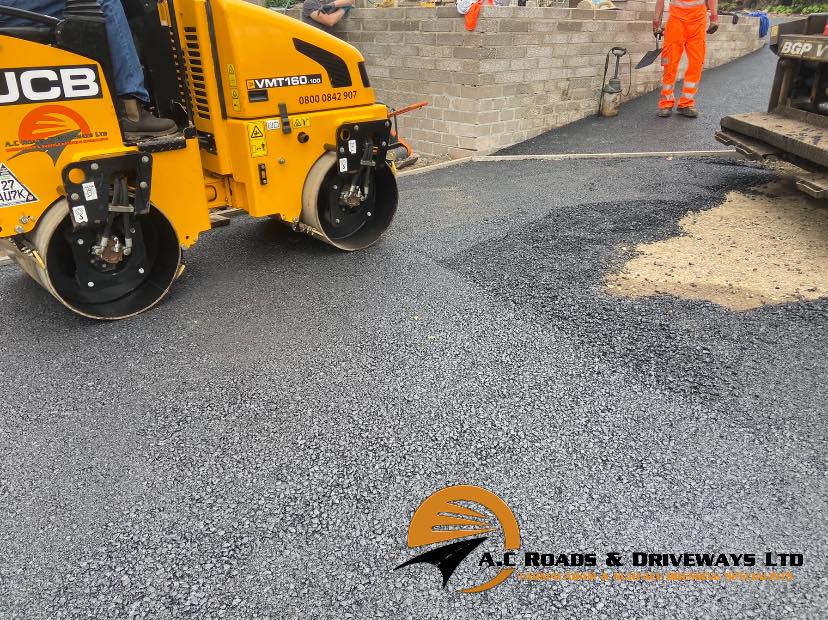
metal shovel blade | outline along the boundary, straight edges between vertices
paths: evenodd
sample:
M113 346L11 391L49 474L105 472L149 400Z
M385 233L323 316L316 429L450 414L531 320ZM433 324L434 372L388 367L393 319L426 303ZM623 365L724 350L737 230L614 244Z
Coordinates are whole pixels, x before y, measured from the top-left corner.
M635 67L636 69L640 69L646 67L650 65L661 55L662 51L660 46L661 32L659 31L656 35L656 47L654 50L648 51Z
M640 69L648 66L652 64L661 54L662 50L659 48L647 52L635 67L636 69Z

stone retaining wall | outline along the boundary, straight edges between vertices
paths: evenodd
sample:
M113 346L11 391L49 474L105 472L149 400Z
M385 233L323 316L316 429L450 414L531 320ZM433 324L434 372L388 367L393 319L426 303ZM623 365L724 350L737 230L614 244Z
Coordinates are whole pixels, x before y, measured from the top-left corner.
M485 6L475 32L467 32L454 6L357 9L337 27L337 34L360 49L366 58L369 76L380 100L393 108L426 99L430 106L400 118L401 132L421 154L461 156L495 151L596 112L606 53L614 45L628 48L634 65L654 43L651 26L654 3L637 0L621 0L617 11L598 11L563 8ZM719 65L761 48L757 18L742 18L737 26L726 22L723 16L719 32L709 38L706 68ZM658 61L645 70L634 70L629 99L653 90L660 84L660 65ZM628 87L627 70L624 64L623 87ZM286 14L299 17L295 8Z

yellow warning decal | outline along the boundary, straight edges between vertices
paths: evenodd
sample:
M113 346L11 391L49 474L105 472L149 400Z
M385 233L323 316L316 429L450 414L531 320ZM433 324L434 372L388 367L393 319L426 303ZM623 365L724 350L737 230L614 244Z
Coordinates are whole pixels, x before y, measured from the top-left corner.
M247 134L250 149L250 153L253 158L266 156L268 154L265 136L265 123L260 121L246 123Z
M311 117L307 115L303 115L301 116L295 116L290 118L291 127L299 129L306 128L311 126Z
M238 112L240 109L240 101L237 78L235 66L234 64L227 64L228 79L228 83L230 87L232 106L233 110Z

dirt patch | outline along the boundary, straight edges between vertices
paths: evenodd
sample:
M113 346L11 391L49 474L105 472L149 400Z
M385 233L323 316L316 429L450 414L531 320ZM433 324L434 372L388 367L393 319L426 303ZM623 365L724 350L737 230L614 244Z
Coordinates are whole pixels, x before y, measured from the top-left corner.
M756 188L749 193L730 192L721 206L702 212L691 212L678 223L685 235L661 241L638 245L633 249L637 255L625 264L621 272L607 276L605 283L608 291L619 296L642 297L663 293L689 299L707 300L733 310L747 310L765 305L828 297L828 208L797 191L790 180L782 180Z
M439 163L447 162L453 159L450 155L446 154L438 155L425 155L419 154L419 160L408 169L415 169L424 167Z

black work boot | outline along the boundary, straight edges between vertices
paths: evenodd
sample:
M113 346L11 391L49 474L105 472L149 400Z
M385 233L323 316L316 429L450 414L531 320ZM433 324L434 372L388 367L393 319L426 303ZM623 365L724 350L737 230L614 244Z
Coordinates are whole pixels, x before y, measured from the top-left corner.
M692 118L698 118L698 113L697 109L693 106L687 106L678 108L678 113L685 117Z
M672 113L672 108L660 108L657 114L658 117L669 117Z
M169 119L156 117L142 107L139 107L139 116L138 120L133 120L126 116L120 117L120 122L126 138L132 140L151 138L165 136L176 133L178 129L176 123Z

